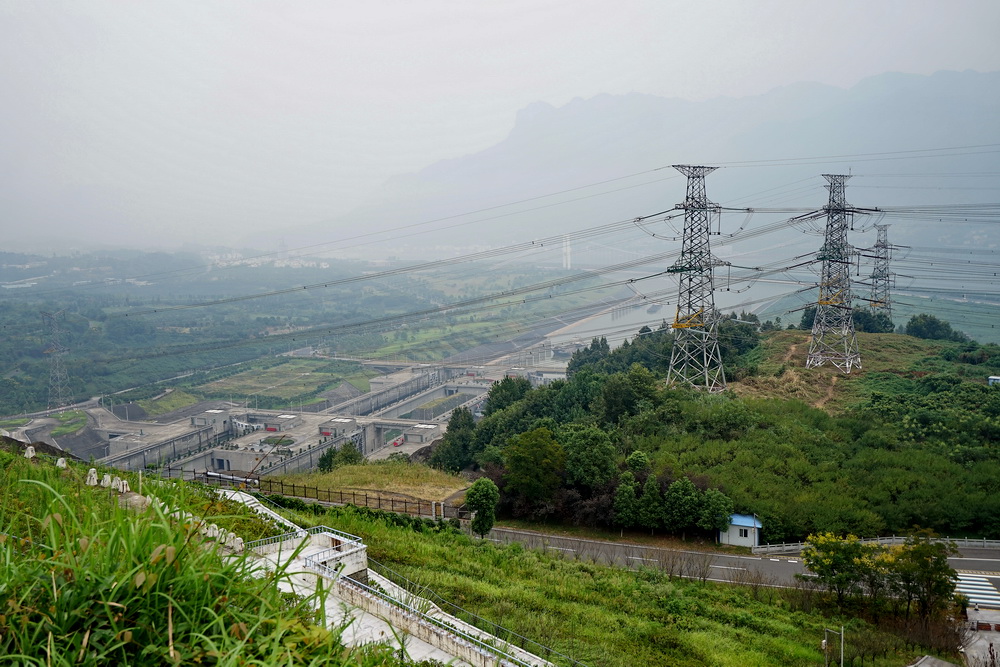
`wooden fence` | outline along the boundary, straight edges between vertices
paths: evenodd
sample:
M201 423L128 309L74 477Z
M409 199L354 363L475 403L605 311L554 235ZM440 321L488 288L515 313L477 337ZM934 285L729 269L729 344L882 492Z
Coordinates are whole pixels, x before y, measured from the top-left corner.
M247 483L242 483L248 490L267 495L274 494L336 505L352 505L418 516L449 519L453 518L468 519L472 515L464 506L440 502L396 497L364 492L331 490L306 485L289 483L268 477L248 478ZM233 477L200 476L193 480L219 486L240 486L241 482Z

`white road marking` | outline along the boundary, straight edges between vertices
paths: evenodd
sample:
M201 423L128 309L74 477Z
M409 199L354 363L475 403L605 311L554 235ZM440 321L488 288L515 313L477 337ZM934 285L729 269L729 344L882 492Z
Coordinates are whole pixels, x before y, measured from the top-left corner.
M987 578L983 576L964 574L959 574L956 586L956 590L969 598L970 603L975 604L980 604L993 607L1000 606L1000 592Z

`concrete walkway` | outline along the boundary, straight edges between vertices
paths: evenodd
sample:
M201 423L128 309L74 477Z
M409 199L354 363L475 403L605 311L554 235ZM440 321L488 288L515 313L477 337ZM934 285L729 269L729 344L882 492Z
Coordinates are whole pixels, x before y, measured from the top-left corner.
M992 667L990 660L990 651L991 647L995 657L1000 661L1000 629L1000 610L992 609L978 609L970 608L967 612L969 621L974 629L981 623L989 623L994 629L989 631L973 629L970 641L963 648L967 667Z
M288 578L279 582L279 589L299 595L310 596L316 592L317 581L322 581L325 600L323 611L327 627L332 629L346 624L340 638L346 646L359 647L373 643L383 643L406 655L414 661L435 660L445 664L470 667L468 663L402 631L395 629L383 620L340 599L336 593L336 586L310 572L305 571L304 557L301 553L296 559L287 564ZM277 566L276 560L267 556L260 556L261 563L269 570Z
M279 582L279 589L306 597L315 594L318 581L323 581L325 597L323 612L327 627L332 628L345 625L341 638L344 644L351 647L359 647L373 643L384 643L405 654L415 661L432 660L463 667L468 667L468 663L427 643L395 629L383 620L344 601L335 595L337 587L306 570L305 558L329 547L306 546L294 554L293 560L283 564L290 576ZM247 493L231 489L219 489L218 494L245 504L251 509L291 531L304 530L275 512ZM247 557L256 559L263 569L272 571L280 565L281 550L272 554L262 555L248 553Z

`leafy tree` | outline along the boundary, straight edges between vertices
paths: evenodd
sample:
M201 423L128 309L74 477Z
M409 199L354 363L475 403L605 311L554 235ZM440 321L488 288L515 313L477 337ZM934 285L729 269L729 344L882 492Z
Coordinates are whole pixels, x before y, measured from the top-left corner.
M531 389L530 381L521 377L507 377L491 387L484 408L484 416L488 416L512 405L523 398Z
M616 464L617 452L606 433L591 425L565 429L563 439L566 452L566 467L567 479L570 483L585 487L592 492L612 480L616 472Z
M595 337L588 348L583 348L574 352L567 366L567 372L571 374L587 366L595 365L609 356L610 352L610 347L605 336L599 339Z
M646 452L640 450L636 450L629 455L625 460L625 464L628 469L634 473L642 473L649 469L650 465L650 461Z
M602 387L601 394L595 402L595 411L598 415L601 424L616 425L621 418L632 413L636 405L636 401L627 378L623 373L616 373L607 377Z
M643 486L643 492L638 501L638 514L639 524L652 532L663 525L664 515L663 501L656 475L650 474Z
M612 425L618 424L623 418L636 414L641 408L648 407L656 395L656 379L649 370L638 364L633 364L626 373L616 373L607 377L602 387L600 395L595 402L595 408L602 423Z
M855 309L852 313L852 318L856 331L874 333L894 333L894 324L887 314L883 312L874 313L865 309Z
M907 601L907 613L913 600L917 601L919 616L926 618L953 598L955 590L956 571L948 564L948 557L958 552L954 542L935 540L931 531L922 531L908 538L895 555L896 570L899 578L901 592Z
M350 441L343 444L339 449L329 448L321 455L318 464L320 472L329 472L338 467L346 465L356 465L364 462L364 458L353 442Z
M894 553L882 544L867 544L860 565L861 583L867 594L873 609L877 614L881 597L889 591L894 581L898 581L896 575L896 562Z
M929 314L919 314L913 316L905 326L905 334L919 338L962 341L968 340L965 335L952 329L949 323Z
M816 306L809 306L804 309L800 322L799 327L804 330L811 330L813 326L817 309Z
M615 494L613 504L614 524L623 527L631 527L639 524L639 506L637 494L638 484L631 472L625 471L621 476Z
M584 369L575 373L564 383L558 386L556 396L552 406L554 414L564 423L569 421L586 422L594 421L591 409L591 405L600 393L603 377L599 376L590 370Z
M482 537L489 533L495 523L496 513L496 507L500 498L500 493L495 483L488 478L484 477L475 481L466 493L465 500L467 507L475 513L471 525L472 531Z
M473 461L473 442L475 427L475 421L470 411L466 408L458 408L453 411L449 421L447 429L441 443L436 447L430 459L430 466L451 472L457 472L469 466Z
M738 322L731 318L727 318L720 321L718 327L718 334L720 353L724 363L728 365L736 362L740 356L755 348L759 344L760 338L755 325L747 322ZM748 313L741 314L741 319L748 317ZM757 316L752 316L755 320Z
M722 531L728 528L734 508L732 500L718 489L710 488L704 492L701 502L701 510L696 524L698 528L709 531Z
M686 477L681 477L670 484L664 497L665 515L665 527L672 532L683 532L696 524L700 517L700 498L698 490L690 479Z
M531 503L550 499L560 484L566 457L564 449L555 439L551 431L545 428L538 428L522 434L513 439L505 451L506 475L507 489Z
M862 567L866 553L866 547L856 536L849 535L842 539L829 532L808 536L807 544L802 551L802 557L805 567L814 574L818 580L836 595L838 606L842 607L846 597L859 589L864 574Z
M334 463L337 451L337 450L331 447L324 451L318 461L318 469L322 472L331 472L335 467Z

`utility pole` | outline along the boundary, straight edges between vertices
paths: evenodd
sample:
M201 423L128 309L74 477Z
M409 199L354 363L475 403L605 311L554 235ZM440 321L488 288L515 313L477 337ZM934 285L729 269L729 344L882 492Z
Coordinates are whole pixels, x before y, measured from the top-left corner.
M871 281L870 308L873 315L883 313L891 319L892 314L891 289L894 285L895 274L889 270L892 248L887 239L887 231L888 225L875 225L877 232L877 241L873 249L874 253L874 264L873 271L870 277Z
M720 212L719 206L708 201L705 186L705 176L717 167L672 165L687 177L686 198L679 206L685 213L681 256L667 271L678 275L679 285L676 315L673 325L674 337L667 380L668 384L686 384L712 392L722 392L727 386L719 347L717 330L718 320L714 306L713 267L722 263L712 256L710 246L711 216Z
M830 634L839 635L840 645L840 667L843 667L844 663L844 626L841 626L840 632L830 629L824 629L824 638L821 643L821 648L824 654L824 666L829 667L830 665L830 649L831 647L828 641L828 637Z
M861 368L861 360L854 327L850 275L851 258L853 250L847 240L847 232L853 217L854 210L845 203L845 184L850 175L823 175L828 182L829 200L824 243L818 256L823 261L818 298L806 368L818 367L829 361L835 367L845 373L849 373L853 367Z
M63 357L69 350L60 343L61 330L56 319L65 312L61 310L54 313L41 311L42 318L49 331L49 346L44 352L50 356L50 373L48 391L48 409L60 408L70 404L67 395L67 386L68 378L63 362Z

